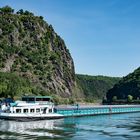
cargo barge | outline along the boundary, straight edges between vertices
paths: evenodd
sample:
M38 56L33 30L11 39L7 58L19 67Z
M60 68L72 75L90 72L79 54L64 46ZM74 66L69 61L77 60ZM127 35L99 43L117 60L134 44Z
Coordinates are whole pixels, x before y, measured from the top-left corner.
M79 107L81 106L77 107L78 106L72 107L58 107L57 109L57 113L60 114L64 115L65 117L76 116L80 116L95 115L112 114L127 113L136 112L140 112L140 105L101 105L99 106L95 106L85 107L83 106Z
M79 106L78 104L74 106L65 106L61 107L59 106L55 106L50 96L26 96L21 98L23 99L20 101L16 101L12 103L2 103L1 106L0 115L0 119L14 120L21 121L38 120L51 119L55 119L69 117L87 116L90 115L101 115L110 114L123 113L140 112L140 105L108 105L88 106Z

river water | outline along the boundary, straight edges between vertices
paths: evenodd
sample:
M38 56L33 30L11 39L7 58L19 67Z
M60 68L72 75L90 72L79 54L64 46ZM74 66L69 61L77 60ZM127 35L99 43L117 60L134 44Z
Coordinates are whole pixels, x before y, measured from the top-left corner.
M14 139L21 140L25 139L40 140L140 140L140 113L128 113L126 114L102 115L96 116L75 117L73 119L72 117L63 119L53 120L34 121L30 122L22 122L8 121L0 120L0 139L6 139L4 140L10 139Z

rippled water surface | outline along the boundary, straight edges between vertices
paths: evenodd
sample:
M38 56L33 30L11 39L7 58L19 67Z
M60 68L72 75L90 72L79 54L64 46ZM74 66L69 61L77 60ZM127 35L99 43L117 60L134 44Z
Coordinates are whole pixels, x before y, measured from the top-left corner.
M46 140L52 140L50 139L57 140L140 140L140 113L130 113L126 114L107 115L97 116L91 116L72 118L68 118L56 120L51 120L27 122L22 122L8 121L0 120L0 139L14 139L21 140L19 139Z

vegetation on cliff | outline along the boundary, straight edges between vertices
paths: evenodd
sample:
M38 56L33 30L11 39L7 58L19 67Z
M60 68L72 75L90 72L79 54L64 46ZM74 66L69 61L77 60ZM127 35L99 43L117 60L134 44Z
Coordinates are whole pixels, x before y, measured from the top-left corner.
M105 96L107 91L113 87L121 78L115 77L99 76L95 76L83 75L77 74L76 77L77 85L78 83L79 87L86 98L86 101L91 102L94 100L98 100L98 99L102 100Z
M26 94L30 93L43 95L46 94L41 88L33 85L32 84L29 80L19 76L13 73L6 73L0 72L0 97L4 97L7 98L9 96L13 98L17 96L20 96L24 94L22 93Z
M108 91L107 95L107 99L109 102L113 102L114 100L112 99L116 98L115 101L119 100L117 101L120 102L118 101L127 102L125 101L130 102L132 100L139 100L140 98L140 67L137 69L132 73L131 73L124 77L116 84L115 84L113 88Z
M4 73L8 73L8 76L12 77L13 73L18 76L27 79L34 85L39 88L47 94L52 94L57 95L61 97L68 97L72 96L72 90L75 85L75 75L73 61L71 56L63 40L55 32L51 25L50 25L43 20L43 17L35 16L32 12L22 10L22 9L15 13L13 9L8 6L4 6L6 7L0 8L0 71ZM34 93L31 89L29 93Z

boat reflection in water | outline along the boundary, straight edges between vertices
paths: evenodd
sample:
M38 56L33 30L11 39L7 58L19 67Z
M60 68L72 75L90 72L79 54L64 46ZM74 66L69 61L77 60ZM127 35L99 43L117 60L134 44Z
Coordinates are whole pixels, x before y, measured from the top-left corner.
M126 114L106 115L95 116L75 117L63 118L65 119L49 120L36 121L28 122L22 122L8 121L0 120L0 139L5 139L5 140L9 139L24 140L22 139L33 140L139 140L140 138L140 113L130 113Z
M55 135L57 134L53 133L53 130L57 129L57 130L60 128L57 128L58 125L64 123L62 118L58 120L44 120L40 121L24 122L8 121L6 121L0 120L0 138L6 138L4 139L11 137L9 138L14 138L16 135L16 139L23 139L23 135L26 138L30 136L31 139L31 136L38 136L36 137L40 136L55 137L59 137L59 135ZM18 135L20 137L18 138Z

